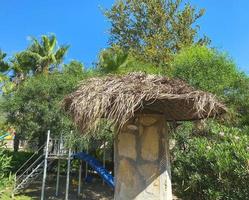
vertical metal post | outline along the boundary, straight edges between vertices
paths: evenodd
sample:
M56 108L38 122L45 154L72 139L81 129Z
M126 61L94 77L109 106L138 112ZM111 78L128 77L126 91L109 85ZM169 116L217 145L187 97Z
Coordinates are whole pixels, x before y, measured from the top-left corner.
M85 170L86 168L85 174L85 178L87 178L88 174L88 165L86 161ZM89 152L88 145L90 144L87 144L87 155Z
M80 164L79 167L79 173L78 186L78 196L80 196L81 192L81 186L82 172L82 162L80 159L79 164Z
M69 188L70 174L71 160L71 149L69 146L68 157L68 161L67 174L66 187L65 200L68 200ZM72 130L70 134L72 135Z
M58 196L59 190L60 174L60 163L61 165L60 157L62 153L61 151L63 147L61 146L63 145L62 142L62 134L60 134L60 137L58 141L58 148L57 155L58 159L57 172L56 188L56 196Z
M67 165L68 163L67 172L66 187L66 189L65 200L68 200L69 188L70 174L71 160L70 156L71 158L71 149L69 149L68 157L68 161Z
M56 187L56 196L58 196L59 189L59 185L60 173L60 157L58 160L57 173Z
M63 142L62 133L60 135L60 139L59 152L60 157L62 154L64 154L63 150L64 150Z
M45 153L44 168L43 177L42 184L41 199L42 200L44 200L45 188L46 178L47 172L47 168L48 152L49 145L50 135L50 130L48 130L47 136L47 140L46 144Z
M105 169L106 165L106 143L104 140L103 151L103 166ZM102 182L103 186L105 182L103 180Z

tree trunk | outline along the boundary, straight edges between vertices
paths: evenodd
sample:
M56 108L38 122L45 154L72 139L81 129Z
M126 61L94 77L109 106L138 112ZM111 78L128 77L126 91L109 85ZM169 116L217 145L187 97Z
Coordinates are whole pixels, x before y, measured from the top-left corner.
M20 141L18 137L16 135L13 142L13 144L14 152L18 152L19 151L19 147Z

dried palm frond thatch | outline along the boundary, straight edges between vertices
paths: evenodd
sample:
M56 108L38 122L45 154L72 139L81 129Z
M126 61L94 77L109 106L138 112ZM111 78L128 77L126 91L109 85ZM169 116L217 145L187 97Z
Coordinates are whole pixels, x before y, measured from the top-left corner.
M95 128L101 118L105 118L111 120L120 127L128 120L133 117L136 113L163 114L167 120L172 121L195 120L215 116L226 111L225 106L217 101L214 95L195 89L184 82L182 80L170 79L166 77L155 75L148 75L141 72L137 72L122 76L115 75L98 78L93 78L83 81L77 90L65 98L63 106L72 116L75 122L83 132Z

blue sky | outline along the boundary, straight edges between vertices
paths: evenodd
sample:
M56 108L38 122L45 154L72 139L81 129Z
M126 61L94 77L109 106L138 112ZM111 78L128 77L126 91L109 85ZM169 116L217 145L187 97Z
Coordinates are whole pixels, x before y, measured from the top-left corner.
M81 60L86 66L90 66L95 61L100 50L107 47L108 33L108 23L101 11L100 7L108 8L113 4L114 0L75 0L71 1L65 0L41 0L37 1L31 0L0 0L0 48L5 51L10 55L25 48L28 44L27 36L38 36L49 33L55 33L60 44L70 44L71 47L66 59L67 62L73 59ZM205 8L206 12L205 16L197 22L201 25L201 33L205 33L212 41L212 45L220 50L228 52L238 65L241 70L249 73L249 60L248 56L249 48L249 0L190 0L192 4L199 8Z

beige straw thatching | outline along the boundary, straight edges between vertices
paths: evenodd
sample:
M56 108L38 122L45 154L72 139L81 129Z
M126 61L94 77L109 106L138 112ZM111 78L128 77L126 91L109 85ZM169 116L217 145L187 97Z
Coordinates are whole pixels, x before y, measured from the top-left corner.
M93 78L83 81L77 90L64 99L64 107L72 116L75 122L83 132L95 128L101 118L106 118L113 121L117 125L120 127L128 120L133 117L136 113L163 114L168 121L172 121L195 120L209 117L213 117L226 111L225 106L217 101L214 95L202 91L196 90L181 80L171 79L162 76L154 75L148 75L141 72L137 72L122 76L115 75L98 78Z

